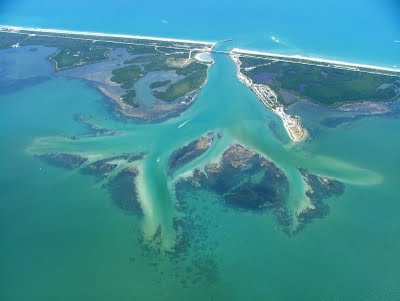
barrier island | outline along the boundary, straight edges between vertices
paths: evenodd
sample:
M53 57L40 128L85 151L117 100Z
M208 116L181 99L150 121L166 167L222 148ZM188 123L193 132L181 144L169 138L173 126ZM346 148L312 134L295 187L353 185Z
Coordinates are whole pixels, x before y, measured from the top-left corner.
M323 107L348 111L361 111L365 114L381 114L384 110L386 103L395 101L400 99L400 70L375 66L312 58L301 56L293 56L251 51L234 48L230 54L237 67L239 80L251 88L265 106L275 113L281 118L286 129L292 140L297 141L303 140L306 136L307 131L303 127L299 116L293 116L287 113L288 106L301 101L308 101Z

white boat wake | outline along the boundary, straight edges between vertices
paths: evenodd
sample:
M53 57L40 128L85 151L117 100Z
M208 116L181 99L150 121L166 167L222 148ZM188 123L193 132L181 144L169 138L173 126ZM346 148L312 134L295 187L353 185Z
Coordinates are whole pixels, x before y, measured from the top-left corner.
M180 128L187 124L187 123L191 121L191 119L188 120L182 123L177 127Z
M277 38L275 36L271 36L271 38L274 42L279 43L281 43L281 41Z

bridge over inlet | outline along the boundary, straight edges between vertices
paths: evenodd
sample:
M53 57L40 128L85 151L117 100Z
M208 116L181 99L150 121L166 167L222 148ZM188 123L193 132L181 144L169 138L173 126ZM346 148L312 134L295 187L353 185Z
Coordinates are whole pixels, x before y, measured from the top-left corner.
M218 50L214 49L218 46L219 46L224 43L233 41L233 39L231 38L227 38L229 39L226 39L219 41L215 43L210 51L212 53L216 53L225 54L229 55L230 53L229 51L223 50Z

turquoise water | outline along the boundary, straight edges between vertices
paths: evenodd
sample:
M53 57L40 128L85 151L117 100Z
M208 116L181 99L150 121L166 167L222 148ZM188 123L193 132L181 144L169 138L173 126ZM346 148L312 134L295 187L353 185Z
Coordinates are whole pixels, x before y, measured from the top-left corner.
M400 119L395 117L380 117L366 118L346 126L331 129L319 125L317 116L303 113L313 135L310 141L295 145L291 143L277 117L264 108L253 93L236 79L234 65L227 56L217 54L207 82L193 106L179 117L160 124L123 123L109 115L108 101L100 92L83 82L53 75L45 58L50 51L40 47L38 52L32 53L23 48L0 52L0 59L7 62L6 73L18 78L41 75L50 76L48 80L19 86L15 90L0 94L0 132L2 139L0 188L0 300L293 300L398 300L400 295L399 229L398 172L400 147L398 135ZM294 166L302 166L319 173L334 176L346 184L345 194L328 200L332 212L325 218L314 221L296 236L288 236L279 229L272 215L238 212L226 208L206 191L194 192L188 200L197 223L204 226L201 232L189 232L194 236L199 235L206 246L193 251L176 262L163 255L145 254L137 238L140 233L151 236L161 224L163 231L162 246L166 251L176 242L171 220L176 214L171 190L173 179L165 176L165 165L172 150L211 130L223 132L223 136L206 155L190 164L183 172L217 158L230 143L241 142L267 156L286 172L291 182L289 205L294 209L304 206L304 186ZM122 152L139 152L147 149L150 153L140 165L139 192L146 209L143 217L128 215L115 206L107 192L94 177L49 166L34 158L32 154L44 151L60 151L79 152L94 156L107 156ZM1 5L9 12L2 15L1 23L161 35L196 38L219 39L224 37L223 27L214 32L206 26L203 32L193 16L184 16L180 22L188 22L186 34L178 31L161 31L161 23L150 27L148 18L129 18L133 28L143 28L142 33L121 26L121 17L112 24L91 22L106 11L101 4L79 27L68 26L67 17L71 12L69 6L60 12L58 24L53 14L61 8L43 1L42 9L23 1ZM72 141L66 136L84 134L83 127L72 119L75 113L91 115L95 123L119 132L119 136L83 138ZM386 55L372 55L373 49L362 54L368 60L393 64L397 59L391 43ZM386 14L387 20L376 21L396 24L391 10L372 2L366 6L366 16L375 10L377 16ZM325 49L323 53L359 59L364 57L356 55L358 44L338 51ZM199 281L188 267L194 262L209 268L201 274ZM283 143L271 133L267 123L272 120L279 123L278 130L283 137ZM150 15L164 18L171 7L162 5ZM230 28L239 36L251 31L247 26ZM238 7L230 7L229 19L245 12ZM258 32L246 37L255 45L260 42ZM92 6L81 4L81 9L75 13L84 15ZM274 8L283 14L284 8L276 3L264 8ZM285 22L277 18L266 22L275 22L275 29ZM120 9L128 17L125 7L133 4L122 3ZM215 4L215 13L228 12ZM306 39L307 33L302 30L297 39ZM396 32L388 30L380 34L387 37ZM33 17L21 18L26 11Z
M296 53L390 66L400 64L400 43L393 42L400 39L400 5L397 0L359 0L347 1L327 0L322 2L317 0L302 1L290 0L274 0L270 1L254 0L242 2L204 0L198 3L179 0L165 1L159 0L147 2L141 1L115 0L111 3L107 1L88 1L70 0L66 3L49 0L3 0L0 4L0 24L43 27L133 34L194 39L217 40L234 37L236 46L259 50L265 50L289 53ZM281 42L273 42L272 36Z

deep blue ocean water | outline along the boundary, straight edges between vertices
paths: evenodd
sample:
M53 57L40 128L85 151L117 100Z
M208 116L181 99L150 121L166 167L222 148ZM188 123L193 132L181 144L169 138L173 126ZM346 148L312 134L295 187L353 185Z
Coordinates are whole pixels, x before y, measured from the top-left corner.
M65 1L43 0L1 0L0 5L0 24L120 33L194 39L217 40L234 37L234 45L250 49L288 53L296 53L321 57L390 66L400 66L400 42L394 42L400 39L400 0L327 0L323 1L317 0L300 1L292 0L275 0L269 1L259 0L237 1L222 0L218 1L211 0L193 1L171 0L140 1L118 0L111 1L99 0L73 0Z

